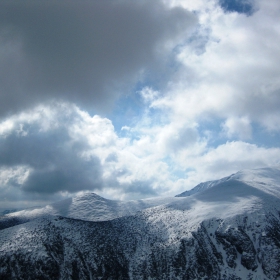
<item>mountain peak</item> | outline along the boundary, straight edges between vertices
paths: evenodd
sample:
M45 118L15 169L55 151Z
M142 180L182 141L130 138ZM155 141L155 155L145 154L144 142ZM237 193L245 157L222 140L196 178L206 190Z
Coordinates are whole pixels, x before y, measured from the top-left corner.
M264 168L241 171L219 180L206 182L198 185L191 194L185 197L161 198L132 201L109 200L92 193L86 193L36 210L32 219L27 209L25 215L15 214L9 226L0 230L0 279L24 278L37 279L117 279L237 279L278 279L280 268L279 260L280 252L280 215L280 168ZM20 224L19 218L30 217ZM26 266L33 269L26 270Z
M273 166L275 167L270 167L254 169L250 169L239 171L231 175L218 180L209 181L201 183L196 186L192 189L184 192L180 194L176 195L176 197L186 197L198 194L214 187L222 184L227 186L231 181L243 183L251 186L269 194L275 195L280 198L280 191L279 187L280 177L280 166ZM226 184L224 183L229 182Z

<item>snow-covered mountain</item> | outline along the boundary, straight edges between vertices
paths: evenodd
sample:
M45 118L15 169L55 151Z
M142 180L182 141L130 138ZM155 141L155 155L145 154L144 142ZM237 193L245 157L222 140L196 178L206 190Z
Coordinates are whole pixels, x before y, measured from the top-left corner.
M212 187L223 183L227 181L238 180L260 189L266 192L274 194L275 193L278 197L280 194L279 184L280 180L280 166L270 168L265 168L246 170L240 171L227 177L223 178L219 180L211 181L204 182L199 184L191 190L183 192L175 197L183 197L190 196L197 193L204 191Z
M220 180L203 183L179 198L159 200L151 200L140 210L135 202L129 202L129 211L119 202L112 202L92 194L72 200L69 207L65 207L65 202L55 204L55 215L40 215L26 223L0 230L0 279L216 279L280 279L280 168L270 168L242 171ZM119 209L115 217L107 214L115 209ZM90 197L94 197L99 204L95 206L85 206L96 201ZM88 202L78 203L79 198ZM80 205L85 207L85 212Z
M139 211L148 208L172 202L178 200L178 198L170 197L162 197L138 200L124 201L112 200L106 199L94 193L84 193L73 198L69 198L46 206L23 210L7 214L0 217L0 229L2 229L27 222L28 222L36 218L50 216L59 216L90 221L102 221L111 220L120 217L133 215Z

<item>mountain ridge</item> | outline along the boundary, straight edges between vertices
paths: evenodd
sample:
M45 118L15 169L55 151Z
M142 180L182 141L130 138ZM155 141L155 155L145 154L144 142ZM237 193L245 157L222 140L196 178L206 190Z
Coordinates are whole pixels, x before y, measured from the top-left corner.
M23 275L32 279L172 279L269 279L280 279L280 198L279 194L280 184L278 180L279 169L273 169L244 171L229 176L228 180L217 180L211 187L189 196L175 199L166 203L144 209L133 214L102 221L88 221L59 216L47 216L38 218L23 224L0 230L0 278L7 279L19 278ZM27 272L24 267L32 267Z
M264 168L250 169L239 171L235 173L218 180L214 180L203 182L199 184L190 190L185 191L175 196L176 197L183 197L190 196L199 192L202 192L216 185L233 179L243 182L249 182L252 186L258 187L258 185L262 185L267 187L271 187L276 186L276 190L277 190L276 194L280 196L280 191L278 187L277 187L279 183L280 179L280 166L274 166L269 168L268 167ZM270 178L270 180L267 179Z
M139 200L123 201L106 199L94 193L84 193L71 198L70 198L47 205L43 207L37 207L30 209L23 210L7 214L0 217L0 230L12 226L28 222L34 219L46 216L60 216L88 221L104 221L126 216L133 215L139 211L174 201L179 199L172 197L166 197L152 198Z

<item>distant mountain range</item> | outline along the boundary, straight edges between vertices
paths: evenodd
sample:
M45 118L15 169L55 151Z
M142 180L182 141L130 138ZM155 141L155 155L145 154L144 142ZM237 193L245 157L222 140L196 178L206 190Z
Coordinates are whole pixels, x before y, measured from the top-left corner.
M191 190L171 198L159 198L125 202L109 200L92 193L82 195L43 207L6 214L0 218L0 279L162 279L209 279L280 279L280 167L241 171L219 180L202 183Z

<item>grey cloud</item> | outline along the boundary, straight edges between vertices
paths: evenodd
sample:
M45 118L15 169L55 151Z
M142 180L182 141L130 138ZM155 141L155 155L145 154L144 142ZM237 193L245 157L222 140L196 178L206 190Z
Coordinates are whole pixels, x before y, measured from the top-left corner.
M191 128L187 127L182 127L184 128L181 128L176 131L171 135L169 137L166 144L168 149L171 151L176 153L182 149L189 147L197 142L198 138L198 134L196 130L196 129Z
M153 187L154 183L157 182L157 178L148 178L140 179L134 178L129 182L123 182L121 177L131 177L132 173L128 168L121 168L123 169L118 169L111 171L111 173L104 183L108 188L112 187L112 186L131 199L137 199L140 195L140 197L147 196L154 196L158 194L156 190ZM117 162L118 158L113 154L112 154L106 159L110 158L107 162L113 163L111 162ZM120 183L121 180L122 182Z
M118 161L118 157L116 153L113 153L109 154L110 155L106 158L106 162L117 162Z
M153 185L158 180L154 178L137 178L132 176L132 169L122 164L121 154L114 152L117 142L106 143L107 139L114 136L114 130L106 120L96 120L85 117L77 107L65 104L51 103L49 107L40 106L24 115L11 117L12 128L5 131L3 130L4 124L0 123L1 132L0 137L0 170L17 170L22 167L17 173L10 171L5 176L4 172L0 178L0 184L4 182L2 194L12 199L13 195L23 197L33 197L37 199L59 197L61 192L72 193L84 190L95 191L108 188L115 188L121 193L138 196L156 195ZM97 142L93 141L96 135ZM104 133L100 129L105 129Z
M95 158L88 162L83 162L80 160L73 164L73 162L64 164L64 166L56 166L50 169L37 170L32 172L24 183L22 187L23 191L42 193L55 193L61 191L67 191L72 193L83 190L94 190L102 188L102 181L100 177L101 173L101 167L98 159ZM70 158L74 160L78 158Z
M152 188L153 182L153 180L136 180L129 184L125 184L124 187L126 193L131 194L145 196L154 196L159 194Z
M31 192L21 191L17 185L10 185L6 188L2 187L1 190L0 203L3 208L7 209L12 208L23 209L36 206L42 205L46 205L46 204L65 199L64 195L60 193L47 193Z
M253 93L245 95L236 96L229 105L226 109L227 109L226 113L230 112L234 115L240 115L249 116L251 119L256 121L265 127L268 128L279 131L279 119L280 113L279 115L280 101L280 89L270 92L262 93L258 93L257 90L253 90Z
M110 1L70 1L63 0L55 1L7 1L1 0L0 5L0 109L1 115L13 112L35 103L42 102L50 98L60 98L98 109L113 101L116 96L117 89L130 84L135 78L139 70L148 68L160 71L162 65L158 47L168 41L176 39L180 34L185 33L195 21L195 16L181 8L168 9L159 1Z
M40 131L36 125L25 129L28 131L28 135L23 136L14 131L8 136L0 139L0 167L27 166L32 170L25 181L20 187L23 191L28 192L46 194L53 194L62 191L75 192L83 190L102 189L102 168L99 159L93 156L88 160L83 159L79 156L79 152L87 148L83 141L72 144L66 128L67 122L59 127L48 131Z
M205 53L207 45L207 44L209 41L211 33L211 29L203 26L199 25L193 32L189 38L187 42L188 45L193 48L194 52L198 55Z

